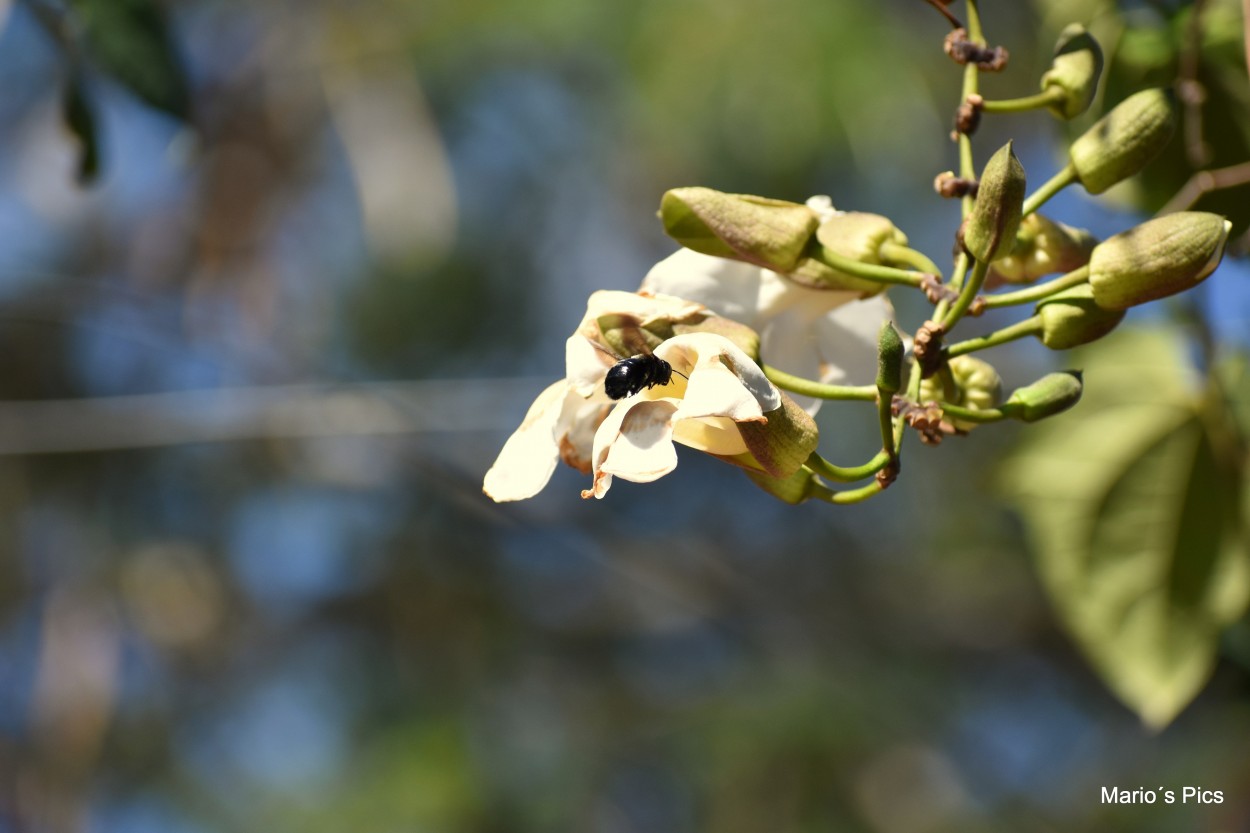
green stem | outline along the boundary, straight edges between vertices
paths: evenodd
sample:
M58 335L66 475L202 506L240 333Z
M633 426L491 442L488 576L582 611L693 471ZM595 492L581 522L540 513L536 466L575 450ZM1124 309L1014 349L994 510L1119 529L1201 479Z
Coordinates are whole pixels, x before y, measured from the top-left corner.
M881 245L878 252L882 259L888 264L902 264L920 272L932 274L940 278L942 274L934 262L922 253L907 246L898 243L886 242Z
M1050 87L1045 91L1031 96L994 101L984 100L981 111L992 113L1018 113L1045 108L1057 103L1063 99L1063 92L1057 87Z
M998 409L973 410L943 402L939 404L946 416L968 422L985 423L1000 421L1008 417Z
M912 402L918 401L922 377L919 361L913 358L910 369L906 398ZM894 442L896 450L900 449L906 428L906 420L901 414L894 419Z
M971 180L976 179L976 172L972 153L971 136L961 133L958 135L961 177ZM967 0L967 28L969 40L984 46L984 38L976 0ZM967 101L970 96L979 94L979 71L974 61L965 65L961 101ZM975 200L970 194L961 199L961 216L966 217L971 213Z
M883 453L887 455L887 459L894 460L897 456L897 450L894 437L894 432L892 406L892 394L881 389L878 398L878 414Z
M1061 190L1077 180L1076 170L1073 165L1069 163L1036 191L1025 200L1023 206L1023 216L1027 216L1037 210L1047 201Z
M947 357L952 358L996 346L1031 335L1035 335L1041 331L1042 325L1040 316L1033 317L988 334L988 335L959 342L947 348Z
M780 388L790 392L822 399L834 400L875 401L878 395L876 385L858 386L845 386L824 384L790 374L765 364L761 366L767 378Z
M960 290L967 275L968 266L971 260L966 253L961 253L958 258L949 284L950 288L957 292ZM950 301L943 299L935 307L932 321L942 321L950 308Z
M1083 283L1088 280L1089 272L1089 266L1085 265L1056 279L1022 290L996 295L983 296L986 308L998 308L1022 304L1041 300L1063 290Z
M906 285L919 288L924 277L924 273L885 266L864 263L841 255L824 245L816 243L811 252L814 259L830 267L862 279L881 283Z
M844 505L862 502L881 493L885 488L875 481L874 482L858 489L837 492L817 483L809 485L809 497L822 500L835 505Z
M892 458L890 454L883 450L866 463L855 467L841 467L833 464L823 458L817 452L812 452L806 462L807 467L817 474L839 482L852 482L864 479L872 476L889 464Z
M988 273L988 264L978 261L974 263L971 275L967 283L960 290L960 294L945 316L941 321L948 333L958 321L965 315L983 286L986 277Z

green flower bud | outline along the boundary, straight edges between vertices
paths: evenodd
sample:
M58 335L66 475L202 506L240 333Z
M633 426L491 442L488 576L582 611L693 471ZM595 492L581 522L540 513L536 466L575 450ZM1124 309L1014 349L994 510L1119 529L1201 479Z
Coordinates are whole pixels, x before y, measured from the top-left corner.
M1232 224L1219 215L1205 212L1179 212L1150 220L1132 229L1112 237L1095 247L1090 260L1090 279L1094 300L1105 309L1120 310L1178 293L1195 286L1211 274L1220 263Z
M1010 418L1026 422L1034 422L1059 413L1072 407L1080 400L1083 389L1082 377L1080 371L1067 371L1048 374L1032 384L1014 391L999 410Z
M886 243L907 245L907 238L888 217L864 212L840 212L824 221L816 231L816 238L819 243L836 254L855 261L871 265L882 265L881 248ZM886 289L884 284L854 276L810 257L804 257L787 276L797 283L817 289L859 291L865 296L876 294Z
M1010 255L994 262L991 273L1004 283L1029 284L1048 274L1070 272L1088 263L1090 254L1098 241L1086 230L1074 228L1052 220L1038 213L1032 213L1022 220L1014 247Z
M1063 98L1050 106L1051 112L1060 119L1069 120L1083 113L1089 106L1095 94L1099 77L1103 66L1103 55L1098 43L1080 23L1071 23L1062 31L1056 45L1051 67L1041 78L1041 90L1046 91L1054 89L1062 91Z
M1104 309L1095 302L1092 288L1087 282L1047 297L1037 305L1037 312L1043 325L1039 336L1047 348L1057 350L1068 349L1097 340L1115 328L1125 315L1125 311Z
M785 273L794 269L819 223L816 213L805 205L755 196L727 194L703 187L687 187L670 190L663 196L659 214L668 234L684 246L698 252L747 262Z
M920 391L920 402L943 401L974 411L994 409L1002 399L1002 381L994 367L981 359L965 355L950 359L949 367L956 383L957 391L953 398L946 396L942 382L937 375L923 380ZM952 419L954 428L966 432L976 427L977 423Z
M1174 95L1170 90L1150 89L1134 94L1116 106L1073 143L1069 150L1070 161L1080 181L1090 194L1100 194L1115 184L1135 174L1160 153L1173 134L1177 119Z
M1010 255L1015 245L1017 233L1021 222L1026 183L1025 173L1012 148L1013 143L1009 142L993 155L987 163L979 183L977 197L972 211L961 230L963 245L971 255L979 261L987 263Z
M896 393L902 387L902 371L905 349L901 336L891 321L883 321L879 332L878 351L878 370L876 384L879 391L886 395Z

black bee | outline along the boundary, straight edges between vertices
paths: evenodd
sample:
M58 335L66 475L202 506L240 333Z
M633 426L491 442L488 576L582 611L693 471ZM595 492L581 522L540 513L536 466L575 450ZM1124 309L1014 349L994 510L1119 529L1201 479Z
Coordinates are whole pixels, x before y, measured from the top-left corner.
M668 385L674 372L668 362L652 354L645 354L622 359L607 372L604 386L606 394L615 401L635 394L644 388Z
M596 349L617 360L616 364L609 369L605 377L604 388L606 394L613 400L619 400L635 394L643 389L669 384L674 373L686 378L685 374L674 370L669 362L656 356L642 342L638 346L645 351L628 358L622 358L599 344L592 342Z

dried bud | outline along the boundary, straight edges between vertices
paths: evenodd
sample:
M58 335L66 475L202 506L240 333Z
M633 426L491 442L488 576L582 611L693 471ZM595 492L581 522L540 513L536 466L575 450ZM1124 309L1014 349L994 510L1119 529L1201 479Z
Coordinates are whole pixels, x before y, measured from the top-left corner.
M1042 323L1041 340L1049 348L1057 350L1072 348L1099 339L1114 329L1125 316L1125 311L1104 309L1095 302L1092 288L1087 282L1058 293L1040 302L1036 309Z
M703 187L687 187L670 190L663 197L659 213L668 234L684 246L698 252L747 262L785 273L794 269L819 223L816 212L804 205L754 196L727 194Z
M1013 250L1022 216L1022 208L1026 186L1025 172L1013 152L1012 143L1008 143L993 155L987 163L980 180L975 204L962 229L963 244L969 253L980 262L988 262L1008 256Z
M1002 47L989 48L969 40L967 31L962 28L957 28L947 35L944 44L944 49L947 55L960 65L974 63L982 70L993 72L1001 71L1005 67L1009 57L1007 50Z
M950 359L948 364L958 389L953 397L945 396L940 378L936 376L922 381L919 397L921 401L940 400L974 411L994 409L1002 399L1002 383L999 375L992 365L980 359L965 355ZM975 427L976 423L952 419L951 424L958 430L966 432Z
M1048 274L1069 272L1086 264L1097 241L1087 230L1073 228L1034 212L1023 219L1017 234L1016 243L1010 255L995 262L991 272L1003 283L1028 284Z
M825 220L816 231L816 238L825 247L840 256L868 265L881 265L883 261L879 251L885 243L907 245L907 238L887 217L863 212L840 212ZM882 292L885 284L863 279L839 270L811 258L803 258L788 275L795 282L821 289L844 289L862 292L866 295Z
M951 136L952 141L957 141L959 134L970 135L976 132L979 125L984 103L983 97L977 94L970 94L957 109L955 117L955 128Z
M1090 279L1094 300L1105 309L1120 310L1178 293L1195 286L1211 274L1220 263L1232 224L1219 215L1205 212L1179 212L1150 220L1132 229L1112 237L1095 247L1090 260Z
M1094 96L1103 64L1103 55L1098 43L1082 25L1074 23L1064 28L1057 42L1051 67L1041 78L1041 90L1046 91L1054 89L1062 91L1064 97L1049 107L1058 118L1069 120L1083 113L1089 106Z
M891 321L887 320L882 323L879 333L878 350L878 370L876 384L879 391L887 396L900 390L902 385L902 370L905 348L900 334Z
M1076 404L1081 397L1083 386L1080 371L1067 371L1048 374L1029 386L1015 390L999 410L1009 418L1031 423L1067 410Z
M946 171L935 176L934 187L936 193L945 198L961 198L967 195L975 196L977 184L975 180L959 178L951 171Z
M1134 94L1115 107L1073 143L1069 150L1070 161L1080 181L1089 193L1098 194L1139 171L1162 151L1174 132L1177 120L1174 95L1168 89L1149 89Z

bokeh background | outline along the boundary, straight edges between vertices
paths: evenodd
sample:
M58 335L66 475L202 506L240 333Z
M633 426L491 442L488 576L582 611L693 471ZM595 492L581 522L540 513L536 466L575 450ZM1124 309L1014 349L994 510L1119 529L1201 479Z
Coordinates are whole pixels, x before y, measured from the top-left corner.
M673 250L653 215L665 188L696 184L799 201L826 192L838 206L886 214L938 263L946 262L959 209L933 195L932 177L956 164L948 133L961 75L940 50L947 25L920 0L684 0L590 3L573 0L178 0L156 8L143 0L0 2L0 832L372 831L673 831L1250 831L1250 630L1233 628L1210 686L1169 729L1152 734L1107 692L1060 628L1036 580L1020 522L995 491L996 465L1018 433L996 425L931 450L909 438L903 478L886 494L862 507L782 506L719 462L684 453L677 472L648 487L618 482L603 502L578 499L587 478L564 468L534 501L496 506L480 494L481 477L537 392L563 372L563 344L594 288L634 289L650 265ZM984 84L1000 98L1032 92L1054 37L1032 5L985 2L987 33L1013 53L1011 71ZM1041 114L987 122L977 142L983 157L1009 137L1036 182L1055 169L1061 130ZM1197 296L1222 342L1243 343L1250 304L1230 263ZM872 454L875 426L863 407L822 410L822 450L847 465ZM1222 790L1222 804L1129 807L1100 804L1101 787ZM1106 236L1141 216L1065 193L1057 214ZM1008 385L1024 384L1062 361L1024 345L995 354ZM906 330L924 320L915 298L895 301ZM1167 309L1133 314L1130 324L1167 321ZM1167 14L1164 2L1131 13Z

